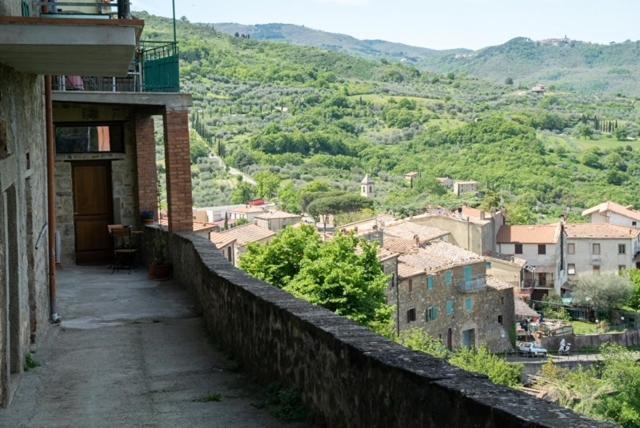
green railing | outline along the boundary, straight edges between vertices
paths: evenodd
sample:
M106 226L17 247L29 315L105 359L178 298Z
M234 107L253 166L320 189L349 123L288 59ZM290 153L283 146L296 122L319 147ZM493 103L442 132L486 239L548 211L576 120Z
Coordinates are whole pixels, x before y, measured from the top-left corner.
M141 46L142 56L141 61L142 65L143 85L142 91L147 92L180 92L179 55L177 43L164 41L142 41Z

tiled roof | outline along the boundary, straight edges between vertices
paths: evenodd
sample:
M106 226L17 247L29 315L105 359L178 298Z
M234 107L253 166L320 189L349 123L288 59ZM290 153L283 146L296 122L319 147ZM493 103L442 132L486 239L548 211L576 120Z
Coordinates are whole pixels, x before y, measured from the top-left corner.
M339 227L340 230L344 230L348 232L354 231L357 229L358 234L370 232L374 229L374 226L381 227L392 222L396 221L396 218L390 215L386 214L382 214L375 217L355 222L349 223Z
M238 208L232 210L233 213L261 213L266 211L264 207L258 206L247 206Z
M203 222L193 221L193 227L192 229L194 232L208 230L218 227L218 224L212 223L207 223ZM168 226L168 218L164 217L161 217L158 222L160 225L164 226Z
M270 211L272 212L267 212L263 214L259 214L256 218L261 219L279 219L296 218L300 218L300 215L289 213L282 211Z
M405 239L397 238L389 236L384 236L382 247L392 252L400 254L405 254L413 251L417 249L418 247L413 239Z
M604 223L602 224L596 224L588 223L586 224L567 224L565 228L568 238L579 239L591 238L598 239L628 239L635 238L640 234L640 230L631 228Z
M385 261L394 258L399 257L399 254L389 250L383 247L379 247L378 252L378 257L380 261Z
M497 290L511 289L514 286L504 281L498 279L492 276L487 275L486 280L487 278L487 286Z
M391 236L407 240L414 240L417 236L421 244L447 235L450 233L438 228L430 226L422 225L408 221L403 221L403 222L387 226L384 230L385 235Z
M500 227L497 237L497 243L503 243L539 244L553 244L557 243L559 238L560 228L558 224L552 224L548 225L505 225Z
M422 248L416 248L410 253L404 254L399 257L399 273L402 278L402 272L410 276L421 272L428 273L432 273L459 266L482 262L483 258L474 253L443 241L435 241ZM400 269L401 264L405 266Z
M621 205L611 201L608 201L583 211L582 216L588 216L596 212L603 213L609 211L613 212L626 217L636 220L640 220L640 211L634 210Z
M515 315L520 318L539 318L541 315L534 310L525 302L518 296L514 296Z
M251 243L265 240L276 235L276 233L256 225L248 224L231 229L221 233L212 232L210 237L211 241L218 246L218 243L229 243L233 238L237 240L238 245L245 246Z

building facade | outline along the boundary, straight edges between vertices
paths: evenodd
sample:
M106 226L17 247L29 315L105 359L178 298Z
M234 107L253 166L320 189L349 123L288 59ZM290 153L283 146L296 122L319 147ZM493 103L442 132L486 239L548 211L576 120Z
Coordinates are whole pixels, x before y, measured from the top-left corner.
M591 223L600 224L604 223L626 227L639 228L640 230L640 211L609 201L608 201L588 209L582 212L583 217L588 217Z
M281 231L286 227L298 224L301 222L301 215L293 214L281 211L271 211L266 213L257 215L255 218L255 224L259 226L277 233Z
M398 257L398 279L397 290L390 290L388 294L388 303L397 307L397 321L400 331L413 328L423 329L431 336L439 339L450 349L465 347L486 346L496 353L512 350L511 333L515 322L514 307L513 286L486 275L486 261L480 256L445 242L437 241L423 248L417 248Z
M498 253L505 256L511 256L526 260L525 272L523 284L523 290L527 290L534 300L539 300L548 294L562 295L562 286L567 282L566 259L566 241L562 223L549 225L506 225L501 227L497 237Z
M586 224L567 224L565 228L567 239L567 271L569 280L574 281L584 276L603 274L616 274L625 270L638 267L640 248L640 229L618 226L606 223L590 223Z

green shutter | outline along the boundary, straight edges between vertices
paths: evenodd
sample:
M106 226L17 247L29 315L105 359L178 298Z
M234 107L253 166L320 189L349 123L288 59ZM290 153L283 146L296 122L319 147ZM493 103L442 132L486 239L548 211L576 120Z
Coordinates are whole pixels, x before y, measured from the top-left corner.
M433 289L434 284L434 280L432 276L428 276L427 279L427 287L429 290Z

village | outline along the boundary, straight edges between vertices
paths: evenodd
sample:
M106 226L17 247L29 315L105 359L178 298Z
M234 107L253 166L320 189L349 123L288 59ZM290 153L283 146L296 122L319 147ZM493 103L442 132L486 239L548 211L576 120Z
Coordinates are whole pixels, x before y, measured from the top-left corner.
M359 221L336 226L333 215L318 222L310 216L283 212L276 204L263 200L251 200L247 204L194 209L194 232L209 239L228 261L236 266L250 245L267 244L287 227L299 227L303 224L316 225L323 240L330 240L339 233L350 233L379 245L379 260L390 279L387 291L387 303L395 308L397 332L418 328L442 342L449 350L485 346L495 353L519 353L528 356L544 356L561 352L560 342L574 345L573 352L598 347L597 339L582 340L570 321L552 319L558 310L573 314L578 326L593 325L595 331L635 329L638 323L636 315L619 310L603 329L599 328L597 311L572 306L572 290L580 279L623 274L626 270L640 268L640 212L608 200L583 212L584 223L569 223L563 218L552 224L526 225L510 224L508 213L498 210L489 212L463 205L454 210L430 206L423 214L401 219L384 213ZM458 181L444 176L437 181L456 195L478 193L480 185L475 181ZM375 197L375 181L367 174L360 184L360 196L371 199ZM412 186L420 173L412 172L404 176L407 186ZM620 343L635 343L636 337L619 336Z

